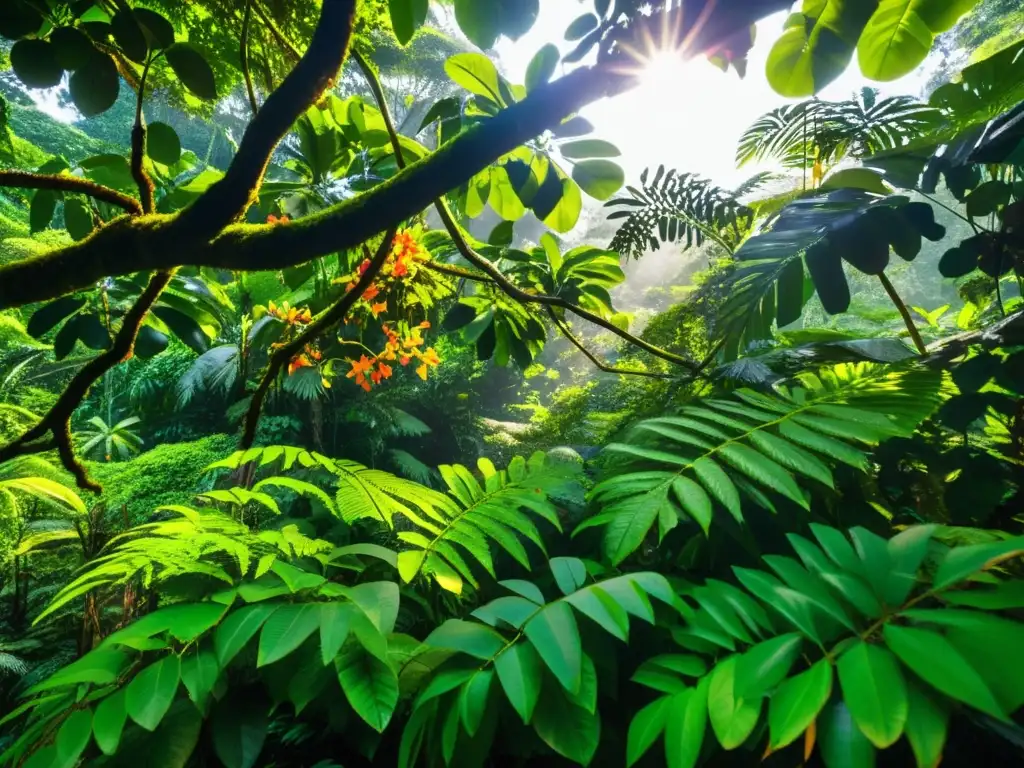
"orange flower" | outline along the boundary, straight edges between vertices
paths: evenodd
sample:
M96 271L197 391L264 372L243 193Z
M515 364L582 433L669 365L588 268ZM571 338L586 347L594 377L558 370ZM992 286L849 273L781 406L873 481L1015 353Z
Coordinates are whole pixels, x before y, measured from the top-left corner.
M441 362L441 361L434 348L430 347L422 355L421 359L432 366L438 366Z
M407 366L411 360L412 359L408 356L403 355L399 360L400 364L403 366Z
M424 340L419 335L415 335L408 338L404 340L404 347L409 348L414 348L423 344Z
M369 373L373 376L372 370L375 360L368 359L364 353L358 361L350 360L352 368L345 378L355 378L355 382L368 392L372 389L370 383L366 378L364 374Z
M376 303L372 304L370 309L373 314L375 318L388 310L387 303L386 301L384 302Z
M291 219L285 215L279 217L273 214L269 214L267 218L267 224L281 224L288 223Z
M379 363L379 372L382 377L386 379L391 377L393 372L391 367L384 363Z
M371 284L363 294L362 299L368 302L375 298L379 293L379 289L375 284Z
M305 354L297 356L290 361L288 368L288 374L292 375L299 369L313 366L313 364Z
M368 270L371 265L371 260L365 259L358 268L358 274L363 275Z
M406 276L409 272L408 267L402 259L398 259L392 269L392 275L395 277L401 277Z
M430 322L425 320L426 321L421 322L417 327L419 329L427 329L431 328L431 324Z

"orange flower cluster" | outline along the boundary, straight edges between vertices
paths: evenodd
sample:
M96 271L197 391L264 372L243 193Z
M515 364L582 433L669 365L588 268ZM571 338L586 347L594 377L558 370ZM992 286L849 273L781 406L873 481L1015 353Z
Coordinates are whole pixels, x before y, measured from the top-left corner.
M349 360L352 367L346 377L355 378L355 382L367 392L371 391L371 382L378 386L382 380L392 377L392 368L377 357L369 358L364 354L357 360Z
M312 315L308 308L301 310L295 307L290 307L287 301L283 302L280 307L276 306L273 301L269 301L267 309L268 314L277 318L290 325L294 325L298 324L302 325L307 324L312 321Z
M381 269L380 273L383 283L415 275L418 268L416 262L426 261L429 257L425 250L417 241L409 230L403 230L395 235L390 254ZM366 258L359 266L356 274L349 277L346 287L347 291L354 288L359 277L364 274L372 262ZM364 301L370 302L380 294L381 286L372 283L361 296ZM371 309L375 317L387 309L385 304L375 304Z
M321 361L322 357L321 351L313 345L306 345L304 352L299 354L290 361L288 368L288 374L291 375L301 368L313 367ZM324 385L329 388L330 384L324 379Z
M267 224L282 224L289 223L290 219L287 215L283 215L279 217L273 214L269 214L267 218Z
M396 333L386 324L382 327L388 338L385 354L396 356L400 365L407 366L415 359L421 364L416 367L416 372L422 380L427 380L429 368L438 366L441 361L434 348L429 346L425 351L420 349L425 342L419 331L430 328L430 322L424 321L412 330L412 334L401 341Z

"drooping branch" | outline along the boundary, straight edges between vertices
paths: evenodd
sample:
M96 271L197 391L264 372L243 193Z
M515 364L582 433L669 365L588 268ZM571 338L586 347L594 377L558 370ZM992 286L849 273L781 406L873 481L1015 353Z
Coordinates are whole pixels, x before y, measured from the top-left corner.
M78 372L50 410L37 424L12 443L0 449L0 464L19 456L37 453L56 448L64 468L74 475L79 488L101 492L100 486L90 479L84 467L76 458L71 440L70 420L74 411L86 396L89 390L108 370L131 357L138 333L146 316L174 275L174 270L160 271L153 276L141 295L125 315L121 327L115 336L110 348L91 360ZM47 439L48 432L53 438Z
M0 174L0 187L50 190L82 194L118 207L131 214L140 215L143 211L139 201L116 190L79 177L60 174L40 174L15 170L2 170Z
M906 305L884 272L877 274L884 289L898 311L919 354L923 355L927 353L927 348Z
M571 342L577 349L589 359L592 364L600 370L609 373L620 375L631 375L651 378L668 379L676 378L669 374L621 368L607 365L586 348L582 341L576 336L565 322L557 316L553 308L548 307L548 313L555 325L565 338Z
M388 231L366 269L351 289L337 302L315 318L308 326L291 341L277 348L271 356L266 370L251 400L245 419L241 446L244 450L252 447L263 404L272 384L288 363L324 332L341 321L375 280L391 251L397 229L393 227Z
M257 193L273 151L295 122L311 104L315 103L334 80L344 61L352 34L356 0L323 0L319 21L306 52L277 89L271 93L245 132L238 150L223 178L212 186L177 218L175 232L191 240L208 240L246 211Z

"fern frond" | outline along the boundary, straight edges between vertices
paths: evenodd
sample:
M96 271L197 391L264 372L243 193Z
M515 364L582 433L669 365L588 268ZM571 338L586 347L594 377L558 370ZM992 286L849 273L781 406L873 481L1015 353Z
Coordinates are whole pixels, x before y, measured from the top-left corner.
M890 372L884 366L842 365L801 381L805 386L782 389L774 397L741 388L730 399L709 399L683 408L679 414L646 420L636 426L629 442L609 445L606 451L625 460L592 489L591 498L601 511L577 528L604 527L604 554L616 565L638 549L656 523L661 537L684 520L696 522L706 533L712 524L715 501L742 523L745 502L773 510L769 491L808 509L809 503L803 485L811 481L833 487L831 464L838 462L866 471L866 448L894 436L907 436L937 408L942 398L942 374L924 370Z
M610 249L638 260L648 249L657 250L663 242L685 242L685 248L700 247L707 239L715 242L731 254L752 227L754 216L752 210L738 202L737 195L693 174L665 170L661 165L648 184L648 169L641 176L641 188L627 187L630 197L611 200L605 206L619 209L607 215L609 220L626 219L612 240Z
M526 569L532 567L523 540L528 540L546 553L543 540L532 518L539 517L561 531L559 515L552 498L566 492L566 487L576 484L582 465L553 459L539 451L528 460L516 456L505 470L498 471L489 460L480 458L478 467L483 483L467 468L461 465L439 467L452 501L449 506L436 509L441 514L429 520L412 521L419 530L414 532L400 532L397 537L411 547L399 554L398 565L400 576L408 583L421 572L433 576L443 588L460 594L466 581L476 588L478 584L465 558L466 554L494 578L491 544L492 540Z
M223 345L209 350L198 357L186 373L182 376L177 385L178 405L182 407L188 404L198 394L204 392L216 394L226 394L234 387L239 371L239 348L235 345Z
M399 473L413 481L425 485L430 484L434 478L434 471L426 464L408 452L400 449L389 449L388 455Z
M0 650L0 676L14 675L20 677L28 673L29 668L25 661L14 655Z

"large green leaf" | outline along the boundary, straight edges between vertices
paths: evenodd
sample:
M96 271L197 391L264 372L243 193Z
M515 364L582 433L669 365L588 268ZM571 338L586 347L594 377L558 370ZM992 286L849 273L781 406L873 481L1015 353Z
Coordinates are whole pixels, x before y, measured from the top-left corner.
M350 705L363 720L378 732L382 732L390 720L397 704L399 691L397 677L390 666L366 650L362 644L350 638L336 658L335 662L341 687Z
M389 7L392 26L395 36L403 46L408 44L419 27L423 25L426 20L428 9L428 0L389 0Z
M556 602L548 605L536 614L523 628L526 637L555 677L570 694L578 692L581 683L582 667L582 647L577 623L572 610L566 603Z
M128 716L146 730L153 731L160 723L170 707L180 682L181 666L179 657L171 654L140 671L126 688L126 708Z
M862 72L871 79L885 81L895 80L913 71L924 61L931 49L937 35L952 28L961 16L973 8L979 0L880 0L878 7L864 28L858 46L858 57Z
M769 706L769 723L771 735L770 745L773 751L789 745L802 735L813 723L831 695L833 674L831 662L823 659L804 672L789 679L782 683L771 698Z
M189 91L202 100L211 101L217 99L217 91L213 72L203 55L193 46L188 43L176 43L165 50L165 55L168 63L177 76Z
M269 703L258 696L233 694L219 702L214 709L210 721L210 730L215 753L227 768L252 768L259 758L267 735L268 720L267 713Z
M791 15L787 21L782 35L772 48L767 61L768 80L773 89L782 96L796 98L815 95L844 72L850 62L859 37L875 6L870 0L804 0L800 11Z
M243 607L230 613L217 629L214 635L214 643L218 660L222 667L226 667L232 660L256 634L267 620L278 608L279 604L255 604Z
M533 646L528 643L519 642L508 647L495 659L494 664L499 680L507 698L525 723L529 723L540 696L543 677L543 670L540 658Z
M743 699L736 695L736 680L738 656L731 656L716 665L710 675L707 696L707 707L712 728L723 749L730 750L737 748L747 740L759 721L762 707L761 698Z
M858 727L873 744L880 748L887 748L898 740L906 724L908 709L907 685L896 659L884 648L861 641L845 651L839 659L837 667L845 703Z
M818 741L822 758L827 768L875 768L875 749L856 725L848 709L842 701L836 701L825 709L817 721Z
M625 181L625 174L621 167L617 164L605 159L589 159L576 162L573 167L572 177L587 194L598 200L604 201L610 199L623 185Z
M271 614L263 623L259 644L257 666L265 666L283 658L297 649L319 627L321 616L319 605L311 603L283 605Z

